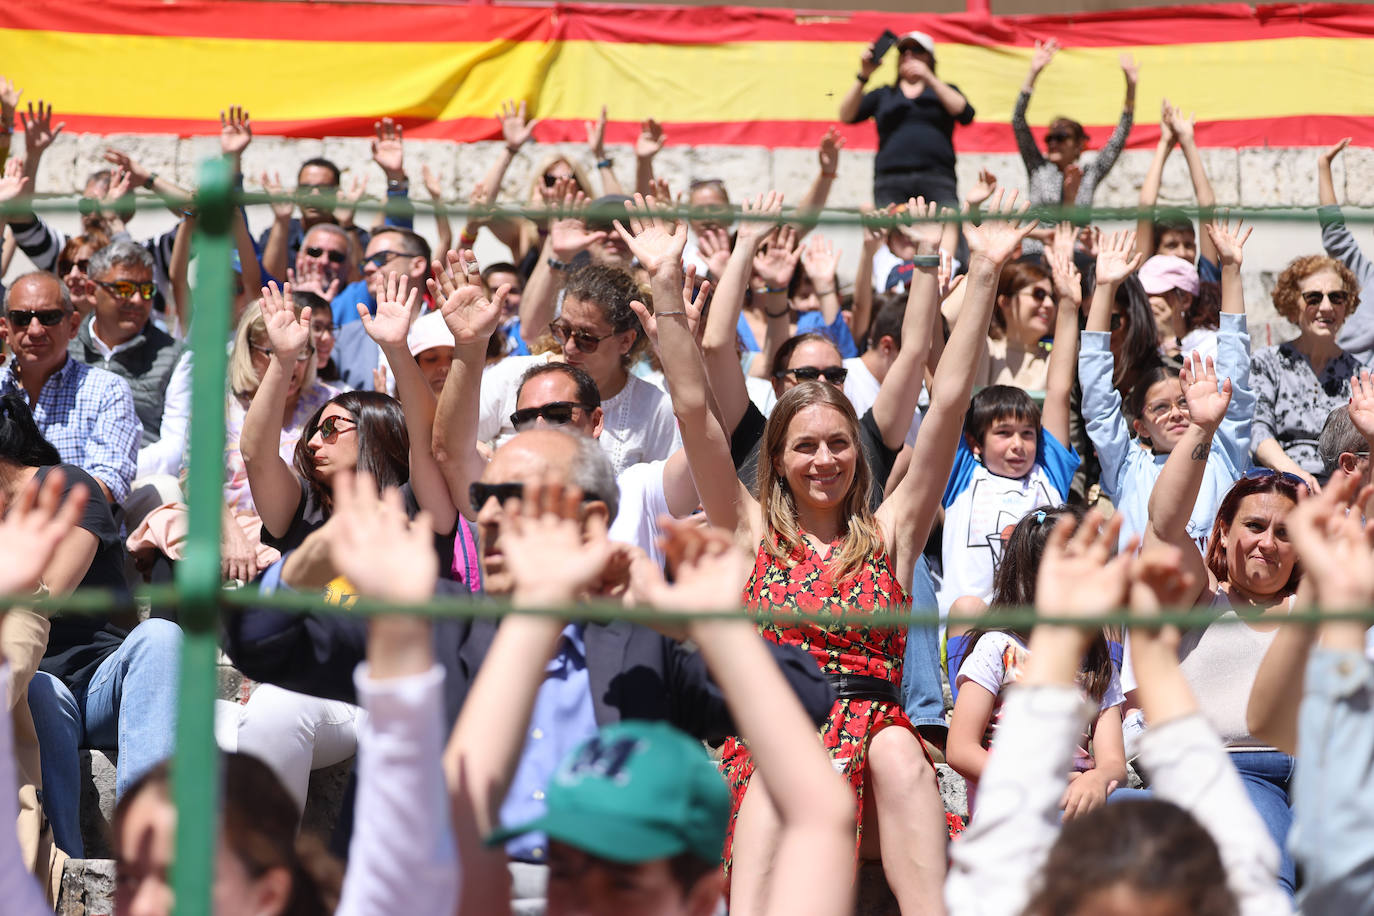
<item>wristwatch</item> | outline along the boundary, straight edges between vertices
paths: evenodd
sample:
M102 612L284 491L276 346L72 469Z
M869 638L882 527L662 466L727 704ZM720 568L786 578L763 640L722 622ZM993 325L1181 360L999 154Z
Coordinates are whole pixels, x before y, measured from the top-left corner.
M552 270L559 271L566 271L568 268L568 263L554 257L550 257L546 259L548 265Z
M157 173L151 171L142 184L142 187L147 190L153 190L155 181L157 177Z
M388 179L387 184L387 188L388 192L399 191L408 191L409 185L408 178L402 178L400 179Z

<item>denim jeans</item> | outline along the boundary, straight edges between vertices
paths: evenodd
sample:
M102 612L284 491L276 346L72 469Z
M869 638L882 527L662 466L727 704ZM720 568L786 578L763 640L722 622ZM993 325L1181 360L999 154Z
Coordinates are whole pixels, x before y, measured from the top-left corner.
M141 622L95 672L79 701L60 679L41 671L35 674L29 689L29 701L40 746L44 809L53 826L56 845L73 857L81 857L84 851L80 829L81 772L79 750L82 746L105 750L117 750L116 791L119 796L142 775L173 753L182 631L171 621L156 618Z
M1287 848L1287 836L1293 820L1290 791L1294 770L1294 758L1279 751L1258 751L1254 752L1232 752L1229 756L1240 775L1252 803L1264 822L1280 852L1279 884L1292 898L1295 890L1295 863Z
M902 693L905 710L914 725L946 727L943 712L944 701L940 667L938 627L933 625L912 625L908 631L904 661ZM910 591L913 615L933 614L936 607L936 597L930 570L925 557L921 556L916 564Z

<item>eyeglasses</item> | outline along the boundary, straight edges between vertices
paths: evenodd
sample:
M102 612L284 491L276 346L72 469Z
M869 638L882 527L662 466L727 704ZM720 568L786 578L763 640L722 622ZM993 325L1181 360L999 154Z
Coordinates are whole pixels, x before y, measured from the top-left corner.
M1298 475L1284 471L1277 471L1273 469L1262 467L1254 467L1243 476L1247 479L1263 479L1277 477L1282 482L1295 487L1301 486L1305 490L1310 490L1306 481Z
M309 346L296 356L296 362L306 362L313 358L315 354L315 347ZM273 347L266 347L254 344L250 344L250 348L255 351L262 353L270 358L274 355L275 351Z
M69 274L74 268L84 275L88 272L90 258L84 258L73 261L59 261L58 268L58 275L64 277Z
M357 423L351 418L335 414L326 418L317 426L317 431L324 440L332 443L341 432L345 432L357 428ZM340 423L347 423L352 425L341 428Z
M336 184L309 184L303 183L297 185L297 194L321 196L334 193L338 187Z
M121 299L132 299L136 293L148 300L152 299L157 291L156 283L150 282L112 281L96 281L97 285L105 289Z
M416 256L404 252L400 252L385 250L364 258L364 264L370 264L379 268L395 258Z
M1185 398L1181 397L1175 401L1157 401L1145 406L1144 413L1150 420L1157 420L1169 414L1176 408L1183 416L1189 416L1189 409Z
M842 385L847 377L848 370L844 367L827 367L823 368L803 366L779 371L775 374L775 378L782 379L789 375L793 375L798 382L805 381L814 381L822 378L827 382L836 386Z
M13 328L27 328L35 318L43 327L52 327L60 324L69 313L59 309L53 310L26 310L10 309L5 316Z
M338 329L334 324L312 324L311 329L312 334L319 335L331 334L335 333Z
M319 258L326 255L331 264L343 264L346 260L347 256L346 252L332 250L328 250L315 246L309 246L304 249L304 253L309 257L314 258Z
M541 419L550 426L562 426L571 423L575 409L591 410L586 405L565 401L556 401L535 407L530 407L516 410L510 416L511 423L517 431L522 431Z
M499 505L503 506L510 500L523 498L524 484L518 482L488 483L474 482L469 485L469 499L474 515L479 514L490 499L496 499ZM582 502L602 501L602 497L591 492L584 492Z
M549 188L553 188L561 177L566 177L564 176L559 176L552 173L546 173L542 176L545 187Z
M1061 143L1075 139L1074 134L1067 132L1055 131L1047 134L1045 138L1047 143Z
M1052 292L1041 287L1022 288L1021 292L1030 296L1038 303L1042 303L1052 297Z
M1333 290L1331 291L1310 291L1302 293L1302 299L1307 306L1315 308L1320 306L1324 298L1330 301L1333 307L1341 308L1347 306L1350 301L1350 293L1344 290Z
M555 342L559 347L563 347L570 340L578 351L585 354L593 353L597 351L601 342L617 335L615 332L599 337L584 331L575 330L566 321L554 321L549 324L549 330Z

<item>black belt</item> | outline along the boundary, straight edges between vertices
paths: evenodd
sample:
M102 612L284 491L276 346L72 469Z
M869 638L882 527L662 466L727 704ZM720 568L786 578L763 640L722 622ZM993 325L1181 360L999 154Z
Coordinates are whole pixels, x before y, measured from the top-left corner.
M901 706L901 698L897 687L885 679L869 676L839 673L827 673L826 677L840 699L872 700Z

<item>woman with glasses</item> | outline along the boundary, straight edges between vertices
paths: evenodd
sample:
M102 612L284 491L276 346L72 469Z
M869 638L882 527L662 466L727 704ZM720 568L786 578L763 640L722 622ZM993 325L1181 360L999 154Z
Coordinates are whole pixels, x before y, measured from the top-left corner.
M1178 651L1181 667L1204 714L1223 741L1252 801L1282 854L1279 883L1291 896L1294 888L1294 866L1285 842L1292 819L1290 787L1293 770L1292 758L1251 735L1246 709L1259 667L1283 620L1295 603L1305 606L1312 600L1285 522L1307 486L1301 477L1258 467L1230 487L1219 502L1204 552L1193 535L1195 508L1213 470L1208 458L1235 394L1232 380L1219 378L1213 363L1190 360L1181 377L1188 421L1163 467L1150 497L1143 549L1170 544L1182 554L1182 568L1191 585L1175 604L1208 609L1216 616L1211 624L1184 632ZM1129 699L1135 685L1134 672L1128 664L1121 677ZM1226 245L1217 245L1223 257L1223 286L1227 285Z
M1066 117L1056 117L1050 124L1045 139L1045 152L1040 150L1026 121L1026 112L1038 77L1060 49L1056 40L1052 38L1044 42L1037 41L1028 74L1019 94L1012 116L1012 126L1029 178L1029 199L1032 205L1056 205L1090 207L1097 187L1110 170L1124 147L1133 123L1138 67L1130 55L1122 54L1120 63L1126 82L1125 98L1120 119L1110 138L1090 163L1081 167L1078 160L1087 148L1089 138L1081 124Z
M984 357L977 381L978 386L1009 385L1031 391L1042 391L1046 388L1051 343L1047 340L1054 332L1059 307L1049 271L1036 262L1024 260L1011 263L1002 271ZM1061 306L1072 309L1074 303L1066 301Z
M1343 350L1336 340L1343 324L1360 303L1358 280L1345 265L1323 254L1295 258L1280 275L1273 290L1273 303L1280 316L1299 326L1298 338L1254 352L1251 368L1257 401L1252 439L1256 463L1298 475L1316 490L1325 475L1318 447L1320 432L1330 411L1349 402L1350 380L1364 367L1355 356Z
M1131 377L1124 398L1114 383L1119 373L1116 319L1120 313L1121 292L1140 260L1132 231L1103 236L1096 264L1095 285L1078 357L1078 373L1082 391L1081 412L1101 467L1101 491L1124 518L1119 543L1142 534L1147 522L1149 497L1165 463L1189 425L1188 409L1178 372L1160 361L1157 351L1146 349L1147 365ZM1225 416L1219 425L1216 446L1206 455L1206 472L1188 524L1189 534L1202 549L1222 497L1249 464L1251 419L1255 412L1255 396L1250 389L1250 346L1240 274L1244 243L1249 234L1222 224L1205 224L1222 262L1222 306L1215 361L1219 376L1230 379L1233 393ZM1149 321L1147 306L1142 320Z

